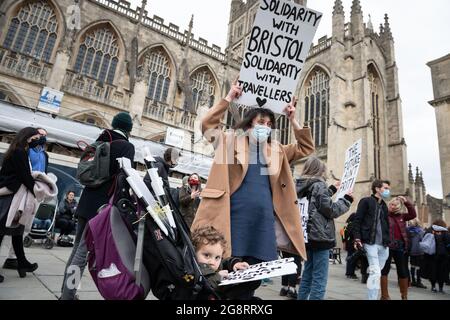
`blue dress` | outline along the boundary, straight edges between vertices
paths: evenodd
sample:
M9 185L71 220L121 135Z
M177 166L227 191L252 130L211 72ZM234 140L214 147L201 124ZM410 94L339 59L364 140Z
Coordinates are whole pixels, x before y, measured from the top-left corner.
M269 175L260 173L268 170L263 163L265 158L260 150L258 153L258 147L250 142L250 153L248 170L244 179L240 187L231 197L231 234L232 256L241 257L253 257L263 261L277 260L277 252L274 222L275 224L274 212L271 188Z

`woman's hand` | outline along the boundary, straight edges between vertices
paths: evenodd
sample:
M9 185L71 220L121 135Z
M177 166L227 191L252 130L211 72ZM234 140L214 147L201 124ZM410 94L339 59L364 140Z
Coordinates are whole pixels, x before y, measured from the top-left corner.
M409 201L403 196L398 196L397 198L401 201L402 201L403 204Z
M285 107L284 111L287 117L295 129L303 129L295 118L296 112L297 98L295 97L293 97L292 101Z
M338 181L334 183L334 186L337 188L335 189L339 189L341 184L341 181Z
M242 89L238 84L238 79L237 77L235 81L234 81L228 94L224 99L230 103L238 99L242 94Z
M240 262L236 263L233 267L234 272L235 271L248 269L249 268L249 264L246 262Z

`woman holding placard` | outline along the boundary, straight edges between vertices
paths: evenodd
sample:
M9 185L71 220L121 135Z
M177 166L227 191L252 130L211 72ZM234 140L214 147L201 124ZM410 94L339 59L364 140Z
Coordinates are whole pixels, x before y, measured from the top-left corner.
M334 220L344 214L350 209L353 199L351 190L336 202L333 202L332 197L336 192L339 185L339 181L336 185L328 187L326 183L326 165L316 157L309 157L305 163L301 177L296 183L297 195L301 203L305 197L308 203L307 217L303 219L307 221L306 228L305 238L307 253L307 260L304 265L304 269L298 295L298 300L323 300L325 295L328 275L329 257L329 251L336 246L336 236Z
M293 128L297 142L290 145L283 145L271 139L270 135L276 124L274 114L271 110L262 108L251 109L236 127L236 132L222 132L220 125L230 103L240 97L242 90L235 81L226 98L210 109L202 121L202 129L204 136L215 146L215 158L206 187L201 193L202 199L191 230L204 226L212 226L222 232L230 246L225 253L225 257L236 256L251 264L277 259L277 247L306 258L306 254L299 216L295 188L291 175L290 162L300 159L314 152L314 145L309 128L302 128L295 118L295 100L284 109ZM250 299L254 293L250 293L246 298Z

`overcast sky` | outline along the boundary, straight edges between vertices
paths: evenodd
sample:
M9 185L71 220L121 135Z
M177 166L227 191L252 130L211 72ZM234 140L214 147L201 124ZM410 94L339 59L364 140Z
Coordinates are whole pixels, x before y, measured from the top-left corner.
M408 160L414 167L418 166L422 170L428 193L436 197L442 197L442 190L436 124L434 110L428 103L433 97L430 68L426 67L426 63L450 53L450 43L449 39L450 25L450 0L440 0L422 1L416 0L360 0L366 22L370 13L376 32L384 19L384 14L388 13L395 43L397 62L399 70L400 92L403 108L404 133L408 148ZM150 16L157 15L163 18L167 24L171 22L187 29L191 14L194 14L194 34L195 38L201 37L225 49L231 0L150 0L146 6ZM331 36L331 17L334 0L308 0L308 7L324 13L315 41L323 35ZM349 19L352 0L343 0L347 20ZM131 0L133 5L141 4L141 0Z

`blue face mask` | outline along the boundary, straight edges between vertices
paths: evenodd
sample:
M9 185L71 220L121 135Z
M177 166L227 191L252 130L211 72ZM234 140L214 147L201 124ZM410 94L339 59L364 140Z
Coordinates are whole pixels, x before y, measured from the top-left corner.
M390 196L390 190L387 189L382 192L384 193L381 193L382 198L384 199L388 199Z
M267 141L267 140L271 134L271 128L263 125L255 125L255 126L252 130L252 134L255 139L259 142L262 142Z

